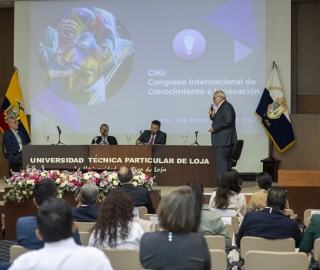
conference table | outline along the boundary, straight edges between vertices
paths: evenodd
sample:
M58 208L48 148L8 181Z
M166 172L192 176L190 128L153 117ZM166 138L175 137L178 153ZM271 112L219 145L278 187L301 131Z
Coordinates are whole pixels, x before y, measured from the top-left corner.
M201 182L204 187L217 187L216 161L214 148L210 146L188 146L154 145L28 145L24 147L22 163L24 168L28 165L38 168L53 169L74 170L78 169L83 170L91 169L100 171L105 170L116 170L123 166L135 167L141 169L145 173L155 177L155 182L160 186L179 186L195 180Z

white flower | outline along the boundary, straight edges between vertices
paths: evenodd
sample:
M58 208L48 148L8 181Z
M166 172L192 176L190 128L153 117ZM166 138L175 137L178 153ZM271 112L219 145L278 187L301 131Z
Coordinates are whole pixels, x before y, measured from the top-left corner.
M30 180L30 179L25 182L28 184L33 184L34 182L34 180Z
M135 176L134 175L133 180L137 180L138 181L140 179L139 176Z
M118 186L119 184L117 180L113 180L112 184L113 182L113 186Z
M88 174L84 174L83 178L85 179L83 180L87 180L86 181L90 179L92 177Z
M18 185L21 186L24 184L22 182L18 182Z
M62 188L66 186L66 183L64 182L60 184L60 188L61 186Z
M99 173L94 173L94 175L93 175L96 179L100 179L100 177Z
M57 184L61 183L60 182L60 178L57 178L55 182Z
M136 186L137 186L137 182L135 181L133 181L133 185Z

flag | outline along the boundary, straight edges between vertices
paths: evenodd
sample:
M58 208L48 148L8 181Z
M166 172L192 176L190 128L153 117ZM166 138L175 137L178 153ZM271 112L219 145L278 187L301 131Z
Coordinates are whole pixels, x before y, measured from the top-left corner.
M288 149L295 143L295 139L287 107L285 100L283 91L278 74L276 64L274 66L269 79L266 87L264 90L258 106L255 113L260 120L262 125L268 136L273 142L278 151L281 153L285 152Z
M12 77L4 99L1 107L0 124L0 129L3 134L9 127L6 121L7 117L14 117L20 121L18 130L21 131L27 143L30 143L30 131L23 100L20 88L17 69L15 68L14 72Z

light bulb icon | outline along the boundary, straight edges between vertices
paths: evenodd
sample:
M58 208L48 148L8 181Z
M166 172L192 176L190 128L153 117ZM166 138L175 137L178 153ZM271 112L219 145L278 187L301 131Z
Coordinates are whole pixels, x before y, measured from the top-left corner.
M190 54L192 53L192 51L195 41L194 37L191 35L187 35L184 39L184 43L187 51L187 54L191 55Z

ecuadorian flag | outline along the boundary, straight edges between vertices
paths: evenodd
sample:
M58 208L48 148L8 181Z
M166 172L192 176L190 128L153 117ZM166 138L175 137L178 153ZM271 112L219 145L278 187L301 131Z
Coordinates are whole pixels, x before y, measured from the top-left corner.
M1 107L0 124L0 130L4 133L9 127L6 121L6 118L11 116L16 118L20 121L19 125L19 129L22 133L27 143L31 143L30 136L30 132L29 125L27 120L26 113L23 100L21 93L18 76L17 69L15 69L4 99Z
M273 142L278 151L281 153L285 152L288 149L295 143L295 139L286 103L285 102L283 90L280 81L277 71L276 65L275 64L272 71L266 87L263 93L260 101L255 113L260 120L262 125L268 136Z

